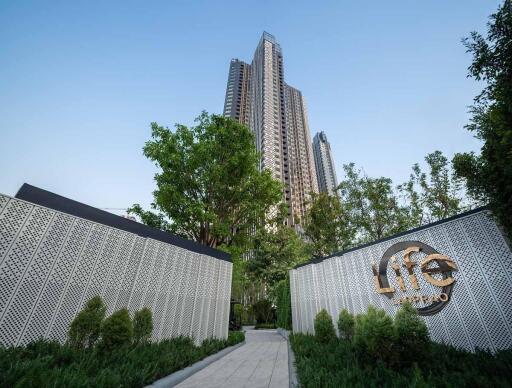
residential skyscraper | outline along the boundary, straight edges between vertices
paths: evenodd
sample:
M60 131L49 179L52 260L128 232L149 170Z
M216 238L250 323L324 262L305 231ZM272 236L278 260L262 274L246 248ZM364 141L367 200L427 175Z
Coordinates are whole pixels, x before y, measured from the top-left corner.
M306 215L309 198L311 193L318 193L318 189L317 180L315 172L313 152L311 144L311 137L308 122L306 105L302 93L298 90L288 85L285 86L286 121L288 130L287 135L291 168L291 199L292 211L295 216L302 221Z
M249 92L251 69L250 65L237 59L232 59L230 65L224 108L224 115L232 118L247 126L250 124L250 115Z
M284 95L283 64L281 49L272 35L264 32L256 49L251 66L251 84L250 88L251 110L250 128L255 132L257 150L261 153L261 168L270 170L274 178L283 181L285 185L289 185L289 176L285 172L288 168Z
M324 132L323 131L315 134L313 141L313 151L319 190L321 192L326 192L334 196L337 185L338 185L336 175L332 153L330 145Z
M274 36L264 31L255 52L251 65L237 59L231 60L224 109L224 115L231 117L250 127L255 134L256 148L261 155L260 168L270 170L273 178L281 181L284 186L283 198L289 206L288 225L300 224L304 217L310 193L318 191L313 164L311 141L304 99L300 91L285 84L282 51Z

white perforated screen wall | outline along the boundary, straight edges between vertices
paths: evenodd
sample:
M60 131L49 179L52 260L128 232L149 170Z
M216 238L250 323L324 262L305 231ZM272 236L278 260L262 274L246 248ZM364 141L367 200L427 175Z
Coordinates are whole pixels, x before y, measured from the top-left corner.
M198 344L207 337L227 338L228 330L232 264L226 261L76 217L0 194L0 343L6 346L25 344L40 337L50 338L65 342L69 324L87 301L95 295L100 295L107 304L107 314L125 306L132 312L148 306L152 311L154 323L153 341L182 335L192 336Z
M294 331L314 333L313 319L319 310L326 309L336 322L340 310L344 308L354 314L365 312L369 304L383 309L392 316L399 309L389 298L376 292L371 265L374 261L378 264L385 250L399 241L421 241L453 259L459 268L452 274L456 280L451 298L445 308L435 315L423 317L433 340L473 351L477 348L494 351L512 347L512 254L500 230L487 211L483 210L443 222L381 242L326 259L316 264L310 264L290 271L293 325ZM426 293L436 293L436 288L418 276L421 288ZM391 284L396 284L395 272L388 266L387 275ZM408 292L403 294L397 287L398 296L408 295L411 289L408 279L404 276Z

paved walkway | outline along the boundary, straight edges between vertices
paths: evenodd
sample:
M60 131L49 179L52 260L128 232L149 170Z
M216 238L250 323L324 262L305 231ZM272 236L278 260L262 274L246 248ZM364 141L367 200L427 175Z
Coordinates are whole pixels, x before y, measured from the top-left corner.
M285 388L289 387L288 362L288 353L287 342L274 330L247 330L245 334L246 338L246 344L238 348L182 382L177 387L181 388L204 387L254 388L258 387L279 388Z

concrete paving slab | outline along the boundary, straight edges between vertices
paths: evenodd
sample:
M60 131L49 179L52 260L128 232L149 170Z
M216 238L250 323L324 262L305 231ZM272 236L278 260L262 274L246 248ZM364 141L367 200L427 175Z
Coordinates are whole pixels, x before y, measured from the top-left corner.
M246 334L246 343L242 346L216 361L177 385L180 388L192 388L196 387L221 388L225 387L234 388L270 388L289 388L288 363L288 349L286 340L274 330L259 330L247 329Z

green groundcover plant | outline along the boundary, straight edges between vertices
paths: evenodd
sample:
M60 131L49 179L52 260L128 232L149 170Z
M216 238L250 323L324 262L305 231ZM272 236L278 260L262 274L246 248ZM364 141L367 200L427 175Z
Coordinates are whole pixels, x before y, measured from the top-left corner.
M143 309L135 313L132 321L127 309L120 309L105 319L105 306L100 297L93 297L71 323L66 344L42 339L31 343L24 347L0 347L0 387L141 387L194 363L227 347L244 341L245 337L243 332L230 332L227 339L205 339L200 346L196 346L191 338L181 337L155 342L150 342L153 324L151 310Z
M155 343L148 343L127 346L108 352L95 348L79 349L68 344L62 345L54 341L40 340L23 347L0 348L0 387L141 387L151 383L158 379L184 368L224 348L245 340L243 332L230 332L227 340L210 339L205 341L199 346L195 346L192 339L184 337L175 338Z
M302 387L461 387L512 387L512 350L501 351L494 355L486 351L478 350L474 353L459 350L447 345L435 343L429 340L423 322L416 314L415 310L406 305L394 320L384 318L380 311L373 309L365 314L358 315L355 320L354 337L351 341L344 336L325 342L320 341L314 335L294 334L290 336L291 344L295 355L298 378ZM379 353L373 346L381 341L389 342ZM359 337L363 332L373 337L365 342ZM393 333L383 333L384 326Z

